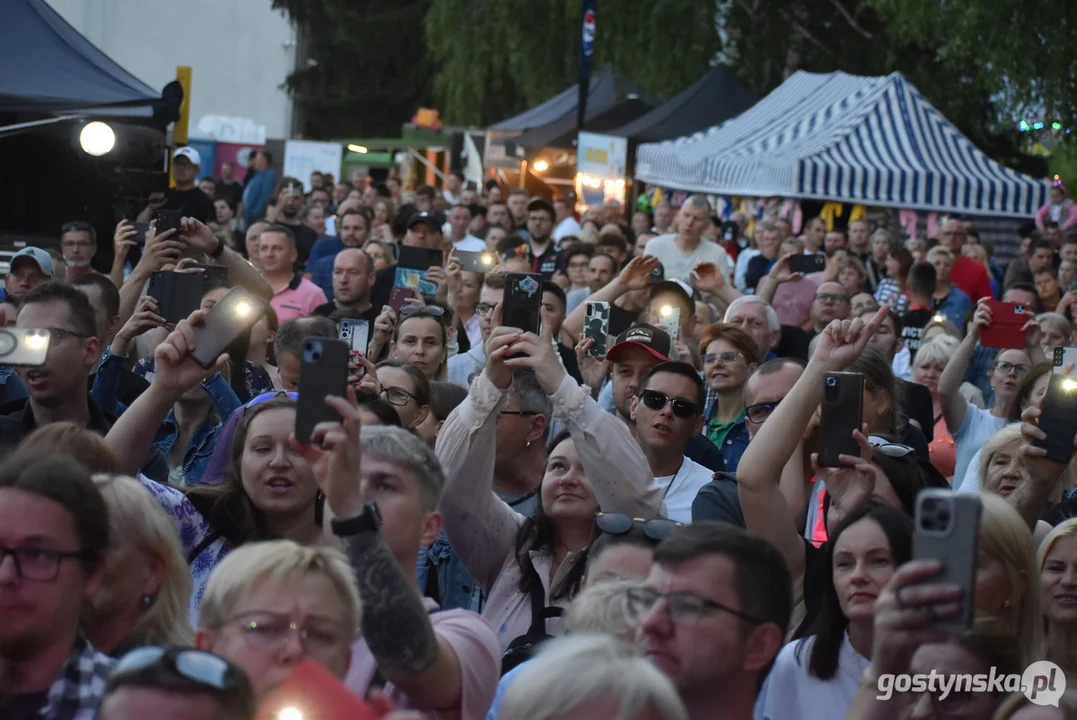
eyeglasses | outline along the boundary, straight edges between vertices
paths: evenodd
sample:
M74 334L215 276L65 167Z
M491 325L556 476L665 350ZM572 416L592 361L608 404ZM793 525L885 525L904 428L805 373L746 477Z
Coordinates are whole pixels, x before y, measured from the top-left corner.
M578 262L569 263L567 267L572 270L586 270L589 266L589 260L588 262L576 263Z
M65 337L74 337L80 339L88 339L89 335L84 334L62 328L44 328L44 330L49 331L51 341L59 342Z
M780 401L768 402L759 403L746 407L746 416L749 421L755 424L762 424L771 415L775 408L779 405Z
M437 317L441 317L445 314L445 310L439 306L435 305L424 306L418 305L403 305L400 310L400 314L405 317L415 314L419 312L424 312Z
M644 405L651 410L660 411L670 402L674 416L683 419L695 417L699 415L699 406L694 402L681 398L671 398L663 393L652 390L642 390L639 395Z
M651 587L629 589L627 596L628 612L638 619L652 610L659 600L664 599L671 620L675 623L690 625L697 623L703 616L713 611L726 612L755 625L762 624L764 621L691 592L662 593Z
M540 414L534 411L516 410L517 411L509 410L503 410L498 413L497 419L500 420L503 416L507 416L530 417Z
M657 542L661 541L674 529L684 524L664 518L655 518L647 520L640 518L633 518L621 513L598 512L595 516L596 525L601 532L608 535L624 535L631 531L637 523L641 523L643 532L646 537Z
M1016 371L1016 374L1020 377L1028 373L1030 366L1023 364L1016 363L1018 364L1002 361L1000 361L995 364L995 369L999 371L1003 374L1008 374L1012 371Z
M220 691L232 691L239 687L242 677L237 669L224 659L211 653L190 649L148 646L138 648L127 653L117 662L112 671L111 677L116 678L125 674L137 672L161 663L184 678L200 685Z
M475 310L478 315L484 315L492 310L496 307L494 304L484 303L479 303L475 306Z
M904 457L915 451L912 447L902 444L894 443L880 436L868 436L869 443L874 450L893 458L899 458Z
M704 365L714 365L719 359L725 365L729 365L735 362L740 358L745 356L741 353L736 351L727 351L720 353L708 353L703 356Z
M837 294L822 293L815 296L815 300L819 301L823 304L841 304L849 302L849 297L845 295Z
M279 397L286 397L294 401L298 401L298 392L292 391L274 390L262 393L248 401L245 407L249 408L266 401Z
M306 625L301 627L285 614L266 612L256 612L235 617L226 621L222 625L237 624L242 631L243 637L254 647L264 650L275 650L282 646L292 634L297 634L304 648L315 651L330 649L352 640L339 623L323 618L311 618Z
M58 577L61 561L69 559L78 559L84 556L83 551L59 551L40 548L13 548L0 546L0 565L2 565L7 556L11 556L18 576L23 579L44 582L54 581Z
M66 240L61 243L62 247L66 249L83 249L92 247L93 243L89 241L81 240Z
M382 393L390 404L396 406L405 406L410 401L415 398L415 395L397 386L387 386L382 389Z

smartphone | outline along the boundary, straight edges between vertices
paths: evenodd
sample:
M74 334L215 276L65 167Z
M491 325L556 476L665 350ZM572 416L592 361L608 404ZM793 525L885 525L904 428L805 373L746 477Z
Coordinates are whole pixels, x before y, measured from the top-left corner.
M192 358L204 368L212 368L220 355L245 332L254 326L265 314L266 308L263 302L240 287L231 289L205 316L203 324L194 327L196 347L191 353ZM192 277L201 278L198 274Z
M589 356L600 358L604 358L607 352L609 329L610 306L608 302L593 302L586 302L586 314L584 328L584 336L593 340L588 352Z
M648 278L648 285L656 285L664 281L664 266L659 262L651 273Z
M518 328L525 332L539 333L542 292L542 276L538 274L509 273L506 277L506 288L504 296L502 312L502 325Z
M181 214L176 210L158 210L155 219L155 234L160 235L171 229L179 230Z
M346 318L340 320L338 334L339 339L348 344L350 350L357 351L366 354L369 340L369 323L363 320Z
M194 266L201 270L202 276L208 285L221 286L227 283L228 272L227 268L221 265L198 264Z
M1022 329L1029 318L1026 314L1026 305L988 300L987 303L992 313L992 323L982 330L980 342L981 346L988 347L1010 349L1024 349L1026 345L1025 334Z
M316 661L308 658L297 664L285 680L272 689L261 703L255 717L261 720L291 720L295 719L318 720L376 720L380 715L365 701L345 687L341 681Z
M1069 376L1077 378L1077 347L1057 347L1053 349L1053 372L1056 374L1061 374L1066 366L1072 363L1075 365L1074 375Z
M823 272L826 267L826 256L821 253L805 254L801 253L793 256L789 262L789 268L791 272L796 273L807 274L819 272Z
M441 266L443 262L443 252L439 249L433 249L421 247L401 246L399 252L398 267L417 270L425 271L435 266Z
M51 335L48 329L36 329L9 327L0 327L0 363L5 365L40 366L45 364L47 357Z
M489 252L467 251L457 251L456 256L461 260L462 270L484 274L490 270L497 262L497 258L495 254Z
M1047 452L1047 458L1056 462L1068 464L1074 454L1074 439L1077 434L1077 380L1057 374L1052 374L1047 391L1044 397L1038 426L1046 435L1046 439L1034 441L1034 446L1044 448Z
M399 313L402 307L407 304L406 301L411 298L415 297L416 293L414 289L398 286L393 286L390 293L388 305Z
M295 430L297 441L309 444L315 426L320 422L340 420L338 413L325 402L324 398L329 395L345 397L348 375L349 345L341 340L328 338L309 338L304 342L301 359L299 393Z
M974 595L977 571L979 530L982 507L980 498L976 494L960 493L950 490L929 488L921 491L916 500L913 559L935 559L942 564L942 571L923 582L954 584L962 588L959 615L951 619L937 619L931 624L935 629L958 633L969 629L972 624L975 601Z
M132 239L132 241L140 245L144 245L146 240L146 236L149 229L149 223L145 222L134 222L133 225L137 231L137 233Z
M202 274L182 273L167 271L156 271L150 274L147 294L157 300L159 314L169 323L176 323L186 318L200 307L204 280Z
M842 467L846 465L839 460L840 455L859 456L860 448L853 436L853 430L861 430L864 381L863 375L857 373L835 372L826 374L824 381L824 396L821 408L820 430L818 436L823 439L818 456L819 465L826 467Z
M664 305L659 310L659 323L670 336L673 342L678 341L681 313L681 309L673 305Z

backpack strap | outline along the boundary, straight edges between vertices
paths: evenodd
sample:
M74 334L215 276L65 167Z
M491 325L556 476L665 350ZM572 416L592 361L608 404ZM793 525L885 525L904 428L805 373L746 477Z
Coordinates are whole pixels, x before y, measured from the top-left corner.
M221 532L214 530L209 534L196 546L191 551L187 557L188 564L191 564L207 549L221 537Z

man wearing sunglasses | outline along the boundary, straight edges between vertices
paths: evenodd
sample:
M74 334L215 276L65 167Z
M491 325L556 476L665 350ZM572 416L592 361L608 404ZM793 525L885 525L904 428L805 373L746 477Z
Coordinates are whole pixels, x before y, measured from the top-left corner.
M750 376L744 387L745 405L745 417L750 445L754 437L784 396L790 391L802 374L804 366L802 361L792 358L778 358L764 363ZM692 504L691 521L718 521L745 528L745 521L740 505L735 474L719 472L714 474L713 479L701 488ZM807 477L811 477L810 454L812 448L808 446L803 454ZM814 432L814 425L808 429Z
M641 618L635 642L675 685L692 720L749 720L760 687L782 645L792 610L792 579L780 552L767 542L729 525L704 522L674 529L658 546L646 588L630 591L629 605Z
M635 435L646 456L657 483L662 486L669 520L686 523L691 522L692 503L700 489L712 480L712 471L686 457L685 452L688 441L693 437L699 436L704 423L703 406L706 391L703 381L693 367L687 363L668 361L653 366L642 379L640 389L631 406L631 417L635 425Z

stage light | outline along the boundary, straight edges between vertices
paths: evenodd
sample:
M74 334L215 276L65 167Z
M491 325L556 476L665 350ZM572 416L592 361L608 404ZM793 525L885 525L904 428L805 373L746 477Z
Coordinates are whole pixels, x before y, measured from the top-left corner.
M533 168L536 172L545 172L549 167L548 161L543 160L539 160L534 163Z
M98 121L93 121L84 126L80 133L79 139L81 148L91 156L99 157L108 153L114 148L116 140L115 132L108 124Z

